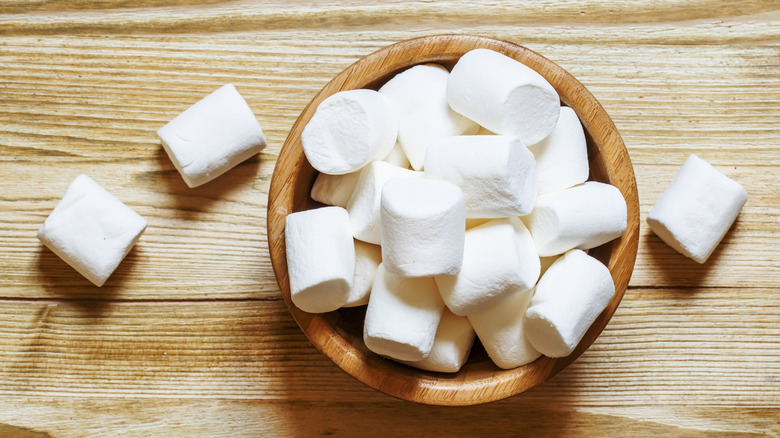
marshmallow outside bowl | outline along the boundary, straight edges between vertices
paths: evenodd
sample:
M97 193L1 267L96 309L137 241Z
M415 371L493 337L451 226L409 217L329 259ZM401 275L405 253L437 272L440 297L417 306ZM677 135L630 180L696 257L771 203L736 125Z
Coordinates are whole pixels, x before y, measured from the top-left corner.
M555 64L534 52L512 43L470 35L439 35L419 38L394 44L367 56L342 71L314 97L293 125L279 156L270 186L267 222L269 246L273 266L283 298L295 320L313 344L345 372L369 386L394 397L425 404L440 405L472 405L504 399L535 387L562 370L588 348L607 324L623 296L635 262L639 233L639 212L635 178L627 151L612 121L598 102L575 78ZM309 193L317 173L306 160L300 144L300 134L319 103L331 94L342 90L360 88L377 89L396 74L418 64L437 63L451 69L462 55L475 48L487 48L509 56L536 70L555 87L564 105L572 107L582 120L590 159L590 179L612 184L620 189L628 204L628 229L621 238L588 252L608 266L616 286L616 294L604 312L597 318L573 353L565 358L551 359L544 356L526 365L504 371L493 364L479 343L475 345L465 365L455 375L421 370L388 360L370 352L363 343L364 308L349 308L321 314L305 313L291 304L284 243L284 221L288 213L322 206L310 198Z

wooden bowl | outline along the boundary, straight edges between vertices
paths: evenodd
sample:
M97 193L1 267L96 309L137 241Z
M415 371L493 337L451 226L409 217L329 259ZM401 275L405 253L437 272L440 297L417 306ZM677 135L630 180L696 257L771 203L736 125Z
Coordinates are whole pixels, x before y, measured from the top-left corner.
M351 65L329 82L311 101L294 124L284 144L274 171L270 188L267 220L269 247L274 270L285 302L294 318L313 344L344 371L367 385L397 398L433 405L471 405L498 400L524 392L540 384L566 367L589 347L605 327L621 300L633 269L638 245L639 213L636 183L629 155L612 121L600 104L584 86L562 68L533 51L512 43L475 36L457 35L437 35L399 42L371 54ZM416 64L437 63L450 69L463 54L475 48L487 48L507 55L534 69L547 79L559 93L562 103L574 109L585 127L590 164L590 179L611 184L620 189L628 205L628 229L621 238L589 251L609 267L616 287L616 294L608 306L592 325L575 351L569 357L554 359L543 356L530 364L509 370L502 370L493 364L477 341L465 366L456 374L437 373L420 370L385 359L369 351L361 340L365 307L339 310L323 314L312 314L301 311L291 303L286 258L284 232L285 218L289 213L319 207L309 194L317 173L307 161L302 150L300 134L322 100L338 91L362 88L376 89L396 74Z

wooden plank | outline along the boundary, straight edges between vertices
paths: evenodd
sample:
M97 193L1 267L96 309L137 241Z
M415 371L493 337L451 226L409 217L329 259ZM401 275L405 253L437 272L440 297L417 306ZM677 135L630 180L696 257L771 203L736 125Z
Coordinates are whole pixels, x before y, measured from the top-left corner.
M433 3L423 1L403 2L376 2L366 5L361 2L266 2L244 1L224 4L184 5L153 0L139 3L148 7L128 7L127 2L103 1L93 2L97 7L83 9L67 3L56 4L56 15L43 6L41 11L21 10L16 0L0 11L9 13L0 18L0 33L15 34L112 33L115 29L140 34L159 32L205 33L268 30L292 31L317 27L331 32L341 30L370 31L380 27L385 31L408 31L411 23L430 34L453 28L470 33L488 21L495 30L522 26L530 31L523 38L562 43L579 39L595 39L606 42L622 42L629 38L636 42L715 43L777 40L777 24L780 18L776 5L760 0L749 0L736 2L699 0L694 2L680 0L660 3L637 0L613 2L548 2L516 6L508 3L444 1ZM554 33L546 33L539 28L546 27L554 29Z
M87 430L90 436L220 436L243 437L270 436L363 436L368 432L382 436L424 437L434 433L446 436L480 436L513 437L520 435L582 436L587 435L697 437L704 435L717 437L770 436L777 435L780 412L776 409L754 408L731 408L684 409L659 407L594 409L571 409L569 405L516 398L488 405L465 408L448 408L424 406L393 400L354 403L346 402L282 402L258 400L138 399L95 399L28 397L0 407L0 432L17 429L20 437L82 437ZM86 419L82 412L92 412ZM742 418L742 422L733 421L734 417Z
M0 397L17 396L139 397L166 397L299 400L304 401L374 401L387 398L348 377L310 345L280 300L175 302L165 301L131 302L94 301L0 300ZM776 360L780 351L780 302L771 289L741 289L737 298L732 289L630 289L607 328L587 352L562 373L522 398L564 400L583 406L707 405L712 406L773 406L780 395L780 363Z

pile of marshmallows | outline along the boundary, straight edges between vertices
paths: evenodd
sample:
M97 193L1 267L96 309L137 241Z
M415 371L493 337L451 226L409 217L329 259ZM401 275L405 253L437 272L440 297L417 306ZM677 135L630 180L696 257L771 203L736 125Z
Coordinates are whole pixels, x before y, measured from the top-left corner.
M73 180L61 199L38 232L39 240L96 286L102 286L133 247L147 227L147 221L89 177L82 174ZM227 84L202 99L172 120L157 132L168 155L188 186L193 188L211 181L262 150L266 145L264 134L250 107L232 84Z
M479 49L464 54L450 72L436 64L417 65L395 76L377 91L363 89L339 92L323 100L300 136L306 159L319 173L310 192L313 199L329 206L287 215L285 233L291 300L302 310L316 313L367 304L363 338L368 349L380 355L429 371L456 372L465 364L476 335L497 367L507 369L530 363L540 356L563 357L572 353L592 323L612 300L616 290L609 271L602 263L584 252L621 236L627 228L627 207L621 192L611 185L590 181L585 135L575 111L561 106L556 91L544 78L527 66L494 51ZM651 229L673 248L703 264L732 224L747 198L744 188L692 154L647 218Z
M307 160L320 172L312 187L311 198L328 206L287 215L285 235L292 303L306 312L321 312L367 304L363 339L372 352L422 369L456 373L466 361L476 334L495 364L507 370L533 361L541 355L560 357L569 355L615 294L613 279L604 264L583 252L621 236L627 228L627 207L621 192L611 185L590 181L586 141L581 123L572 108L562 107L555 89L538 73L519 62L491 50L477 49L464 54L450 72L435 64L417 65L393 77L377 91L362 89L339 92L323 100L300 136Z

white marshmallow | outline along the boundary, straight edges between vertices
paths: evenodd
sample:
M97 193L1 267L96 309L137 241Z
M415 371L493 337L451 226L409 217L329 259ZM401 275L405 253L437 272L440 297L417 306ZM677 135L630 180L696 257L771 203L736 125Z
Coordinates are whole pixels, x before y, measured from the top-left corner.
M434 139L439 137L474 133L479 129L477 124L452 110L447 103L447 80L450 73L444 68L435 64L416 65L395 76L379 89L379 92L385 94L393 104L398 118L398 140L414 170L422 170L427 145Z
M192 188L211 181L265 148L266 142L262 129L247 103L232 84L228 83L193 105L157 131L166 152L188 186Z
M424 173L402 168L382 161L373 161L360 171L358 181L346 207L350 215L353 237L368 243L381 244L380 212L381 194L382 188L387 181L393 178L422 178Z
M560 101L556 91L544 78L532 69L513 59L494 51L486 49L475 49L463 55L454 67L449 77L447 87L447 100L453 110L473 120L494 133L519 136L526 146L537 143L546 137L553 131L559 116Z
M465 210L462 190L457 186L447 182L421 178L394 178L385 183L382 190L380 223L381 227L382 257L385 268L388 272L405 277L419 277L457 274L460 270L463 256L465 225Z
M740 184L724 175L709 164L695 155L691 155L688 159L647 216L647 222L653 232L674 249L699 263L705 263L733 223L747 200L747 192Z
M355 249L355 267L352 287L348 298L342 307L354 307L364 305L368 303L371 289L377 269L381 261L381 249L379 246L370 244L354 239Z
M338 92L322 101L301 134L301 142L305 155L312 166L318 171L329 174L342 174L355 172L373 160L382 159L388 155L396 142L397 132L397 121L393 107L386 96L373 90L358 89Z
M336 310L347 302L353 283L355 264L355 249L349 226L349 218L346 210L340 207L325 207L316 209L297 212L286 215L285 238L289 279L292 302L304 312L319 313Z
M537 189L539 194L544 194L568 188L586 181L589 175L589 166L586 141L583 128L574 110L568 107L561 107L558 121L551 135L540 142L528 147L536 159Z
M481 311L468 315L468 318L476 333L492 361L499 367L503 369L510 369L530 363L542 355L526 338L523 320L528 304L534 291L533 289L512 294L501 301Z
M425 173L426 177L448 181L459 185L463 191L466 205L466 216L470 218L495 218L526 215L532 211L537 194L536 187L535 161L533 155L516 137L493 135L483 136L472 135L446 137L435 140L429 145L425 163Z
M331 175L323 173L319 173L315 180L311 190L311 195L312 199L327 205L346 207L349 199L357 183L359 176L359 171L341 175Z
M432 277L404 278L387 272L381 263L375 277L366 312L364 327L364 341L369 350L381 355L402 361L419 361L428 356L431 350L444 307Z
M95 285L102 286L132 248L147 226L148 222L100 186L86 175L79 175L69 185L62 199L46 219L37 234L38 239L58 256Z
M402 148L398 142L396 143L389 153L382 161L384 161L402 168L410 168L410 162Z
M437 276L435 279L442 297L448 308L457 315L468 315L486 308L502 300L509 295L532 288L538 279L540 271L540 261L530 233L518 218L496 219L466 231L462 266L459 274L451 276Z
M525 332L530 343L543 354L549 357L566 357L575 349L590 326L609 303L615 294L615 287L609 271L601 262L580 250L571 250L554 262L538 283L525 315Z
M445 307L438 327L430 354L424 360L413 362L403 362L420 369L437 372L454 373L460 370L467 360L475 338L475 333L469 321L466 317L455 315Z
M583 184L560 191L538 196L533 212L523 218L533 237L540 256L545 257L560 254L574 248L587 249L601 245L622 235L627 227L627 208L625 200L617 188L608 184L590 181Z
M360 173L360 171L350 173L341 175L332 175L324 173L319 173L313 185L311 192L311 198L324 204L344 207L346 208L348 201L357 183ZM382 160L390 164L406 169L409 167L409 162L399 144L397 142L390 153Z

